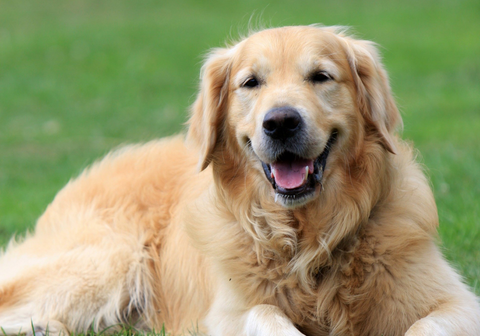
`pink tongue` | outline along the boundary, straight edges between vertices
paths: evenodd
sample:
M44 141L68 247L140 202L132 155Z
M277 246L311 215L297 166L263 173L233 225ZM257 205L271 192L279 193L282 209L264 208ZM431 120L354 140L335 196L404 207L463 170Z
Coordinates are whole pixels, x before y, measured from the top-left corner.
M275 177L275 181L278 186L284 189L292 189L297 188L303 185L305 177L306 171L305 167L309 167L309 172L312 173L314 168L313 160L299 159L292 162L276 162L271 164L272 171Z

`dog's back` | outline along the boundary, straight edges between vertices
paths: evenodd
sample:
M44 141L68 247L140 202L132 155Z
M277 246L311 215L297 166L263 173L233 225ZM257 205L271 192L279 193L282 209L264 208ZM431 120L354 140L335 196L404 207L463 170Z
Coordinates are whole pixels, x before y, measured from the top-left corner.
M170 328L175 329L181 323L167 313L173 309L179 311L181 303L171 294L188 295L192 301L197 294L188 289L194 279L187 276L192 270L196 279L201 271L197 269L202 261L195 257L182 259L181 254L188 255L188 246L177 227L169 226L177 204L203 190L188 182L202 178L195 171L197 156L185 147L182 136L137 146L129 146L113 152L66 185L58 194L38 221L35 231L20 243L12 241L0 261L0 323L6 332L30 331L31 327L27 322L31 320L38 333L48 328L51 333L65 331L62 323L70 330L87 330L93 321L97 330L121 323L136 323L135 319L142 317L140 324L161 326L163 321L169 321ZM165 233L171 238L164 244ZM208 298L200 297L201 301L208 302Z

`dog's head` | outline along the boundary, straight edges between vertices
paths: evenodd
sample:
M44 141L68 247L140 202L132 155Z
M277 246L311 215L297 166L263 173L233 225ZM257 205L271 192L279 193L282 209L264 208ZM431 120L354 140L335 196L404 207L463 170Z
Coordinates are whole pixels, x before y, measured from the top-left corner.
M221 160L215 161L215 153L222 146L228 146L230 150L245 158L243 162L264 173L264 183L271 185L272 196L286 207L297 207L305 204L316 198L327 185L328 175L334 173L335 169L342 169L340 159L357 155L367 135L386 151L395 153L395 141L393 136L396 126L401 120L391 94L388 79L373 43L354 39L345 35L337 28L308 27L288 27L265 30L254 34L230 48L213 50L202 69L201 90L193 107L189 127L188 139L196 143L200 150L199 169L204 170L213 159L215 164L222 164Z

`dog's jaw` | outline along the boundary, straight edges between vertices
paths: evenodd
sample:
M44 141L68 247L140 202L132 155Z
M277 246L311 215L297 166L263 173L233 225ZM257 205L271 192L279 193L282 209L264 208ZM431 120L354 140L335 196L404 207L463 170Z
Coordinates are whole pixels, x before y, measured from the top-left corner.
M332 147L336 141L338 134L338 130L333 130L322 153L315 159L304 159L289 153L285 153L278 158L277 161L270 163L261 162L266 177L272 186L274 193L274 201L287 208L296 208L305 205L315 198L323 189L324 172L329 154ZM283 171L280 174L279 170Z

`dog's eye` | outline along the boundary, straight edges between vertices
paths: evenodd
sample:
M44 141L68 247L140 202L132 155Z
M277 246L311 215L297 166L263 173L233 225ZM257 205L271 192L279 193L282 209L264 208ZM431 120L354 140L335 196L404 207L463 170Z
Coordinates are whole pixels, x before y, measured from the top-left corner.
M242 87L246 87L251 88L257 87L259 84L258 80L254 77L249 77L242 85Z
M313 73L310 77L310 80L314 83L323 83L330 80L333 80L333 76L332 78L327 72L323 71Z

